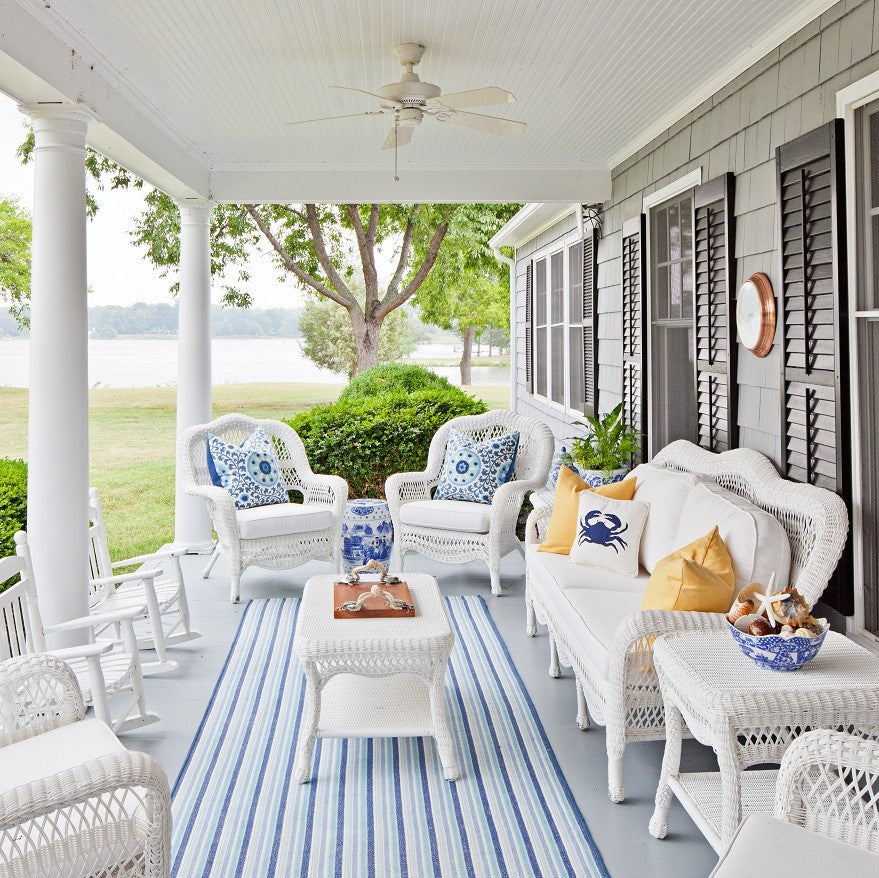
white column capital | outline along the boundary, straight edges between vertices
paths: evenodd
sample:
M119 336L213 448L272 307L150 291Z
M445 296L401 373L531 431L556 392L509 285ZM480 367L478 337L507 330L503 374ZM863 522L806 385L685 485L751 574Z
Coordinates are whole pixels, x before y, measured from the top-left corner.
M198 198L192 198L190 199L178 199L177 202L180 212L181 220L181 227L186 226L209 226L211 220L212 212L215 202L206 199Z
M86 138L89 123L95 120L95 116L85 107L75 104L59 103L51 104L19 105L19 110L31 119L35 137L35 150L48 149L69 149L85 152Z

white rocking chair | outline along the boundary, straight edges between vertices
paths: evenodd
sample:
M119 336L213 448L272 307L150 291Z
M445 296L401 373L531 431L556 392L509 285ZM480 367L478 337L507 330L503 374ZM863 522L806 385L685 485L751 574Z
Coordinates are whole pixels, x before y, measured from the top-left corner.
M148 675L175 670L178 664L167 658L167 647L199 638L201 634L191 628L189 611L179 556L185 553L185 548L157 552L114 562L110 560L107 532L97 489L92 487L89 492L89 553L90 587L89 603L91 612L99 614L142 607L146 607L150 631L137 631L140 649L155 649L158 662L142 664L143 674ZM132 565L146 565L137 571L123 574L114 573L118 568Z
M80 878L84 876L164 878L170 874L171 821L170 798L166 772L149 754L127 751L104 723L97 719L84 719L85 707L75 675L65 663L51 655L41 654L12 658L0 664L0 875L27 878Z
M91 615L44 627L39 610L29 549L24 531L15 534L16 556L0 558L0 584L19 574L20 581L0 593L0 660L31 654L47 652L45 638L47 634L87 629L91 643L48 652L65 661L76 676L85 703L94 707L96 716L118 733L132 730L158 721L161 717L146 710L143 679L133 622L146 616L145 607ZM109 700L122 692L131 694L123 709L115 718L111 718ZM95 630L105 629L109 626L118 626L121 635L119 640L95 640Z

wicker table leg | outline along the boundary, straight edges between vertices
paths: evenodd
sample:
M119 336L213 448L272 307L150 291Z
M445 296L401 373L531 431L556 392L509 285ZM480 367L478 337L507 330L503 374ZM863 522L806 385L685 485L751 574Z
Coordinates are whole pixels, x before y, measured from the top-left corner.
M728 728L715 734L715 751L717 755L720 773L722 800L722 812L720 830L720 844L725 848L735 834L741 820L741 765L737 756L735 736Z
M301 784L307 783L311 779L312 767L312 757L319 725L321 698L320 686L315 673L309 666L305 664L306 688L303 722L300 731L294 763L294 779Z
M666 741L660 777L655 798L655 810L649 824L649 831L654 838L661 839L666 837L668 816L672 797L672 792L668 783L668 779L679 774L680 768L683 728L682 717L678 708L668 698L664 702L666 727Z
M434 736L440 761L442 765L444 777L451 782L460 779L460 770L453 738L448 724L445 706L445 692L444 688L445 664L441 668L429 689L430 705L434 730Z

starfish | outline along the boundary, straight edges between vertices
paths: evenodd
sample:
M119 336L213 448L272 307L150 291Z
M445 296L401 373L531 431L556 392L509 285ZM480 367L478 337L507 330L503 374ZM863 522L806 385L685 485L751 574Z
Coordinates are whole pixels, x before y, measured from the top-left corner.
M772 608L772 604L786 600L792 596L788 593L781 592L773 594L766 594L754 593L753 597L760 605L754 609L755 614L761 615L765 612L770 625L773 630L776 626L776 620Z

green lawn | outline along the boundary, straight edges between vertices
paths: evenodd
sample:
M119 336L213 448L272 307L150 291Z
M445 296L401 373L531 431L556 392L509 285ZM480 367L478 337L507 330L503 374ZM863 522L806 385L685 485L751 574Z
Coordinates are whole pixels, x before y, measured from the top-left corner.
M175 388L101 388L90 391L90 483L99 489L107 521L112 555L116 559L148 552L173 538L175 413ZM315 404L332 402L342 389L339 385L305 384L252 384L248 385L220 385L213 388L213 413L215 417L229 412L240 411L255 417L281 419ZM27 458L27 390L0 386L0 456ZM491 409L509 405L509 389L505 387L471 387L469 392L485 401Z

